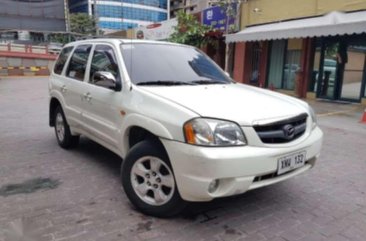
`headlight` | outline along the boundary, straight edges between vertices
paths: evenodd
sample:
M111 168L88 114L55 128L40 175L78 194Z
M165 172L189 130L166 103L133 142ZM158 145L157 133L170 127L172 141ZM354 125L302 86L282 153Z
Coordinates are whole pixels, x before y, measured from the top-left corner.
M238 125L232 122L212 119L201 118L197 118L187 122L184 126L184 132L187 143L196 145L207 146L241 146L246 145L246 140L244 135L242 131Z
M315 113L312 107L309 106L309 111L311 116L312 122L312 129L314 129L316 127L317 123L317 118Z

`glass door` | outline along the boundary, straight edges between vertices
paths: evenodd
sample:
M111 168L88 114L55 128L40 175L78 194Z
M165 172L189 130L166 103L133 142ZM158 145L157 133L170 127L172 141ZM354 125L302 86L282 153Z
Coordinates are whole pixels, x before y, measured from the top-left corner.
M318 75L317 92L317 96L320 98L332 99L336 99L336 91L338 80L338 70L339 66L338 63L339 57L338 53L340 48L340 41L333 41L327 40L323 42L323 46L320 58L320 65Z
M361 97L362 84L364 77L364 69L366 58L366 45L363 46L359 43L354 42L354 43L351 42L346 49L346 54L343 55L345 65L343 74L343 78L340 94L340 98L346 100L355 101L359 101Z
M366 82L366 34L360 35L324 38L320 41L318 41L315 49L314 60L314 64L312 80L309 86L309 90L315 90L317 98L322 98L334 100L341 100L359 102L361 98L364 94ZM316 69L318 65L320 69Z

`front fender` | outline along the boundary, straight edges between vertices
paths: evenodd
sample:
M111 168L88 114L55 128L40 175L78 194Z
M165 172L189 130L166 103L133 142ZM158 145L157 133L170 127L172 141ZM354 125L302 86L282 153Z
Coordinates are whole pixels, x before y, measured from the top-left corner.
M138 114L131 114L127 116L123 123L121 129L122 136L120 141L122 148L121 152L123 156L123 158L125 157L129 149L129 132L130 128L135 127L139 127L145 129L156 136L160 138L169 139L169 140L173 140L173 136L172 135L166 127L159 122L157 121L142 115Z

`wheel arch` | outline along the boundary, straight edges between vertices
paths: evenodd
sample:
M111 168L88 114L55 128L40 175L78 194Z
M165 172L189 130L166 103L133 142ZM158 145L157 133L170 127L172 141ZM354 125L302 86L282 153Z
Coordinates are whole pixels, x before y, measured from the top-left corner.
M156 121L140 115L135 114L126 118L124 124L125 124L122 128L123 137L122 143L123 143L122 147L122 151L124 158L130 149L135 145L140 142L144 140L151 140L156 143L166 151L166 150L163 144L160 140L161 138L168 139L173 139L171 133L160 123Z
M49 107L49 123L50 127L53 127L55 124L54 114L57 107L60 106L62 107L62 105L60 101L55 97L51 97Z

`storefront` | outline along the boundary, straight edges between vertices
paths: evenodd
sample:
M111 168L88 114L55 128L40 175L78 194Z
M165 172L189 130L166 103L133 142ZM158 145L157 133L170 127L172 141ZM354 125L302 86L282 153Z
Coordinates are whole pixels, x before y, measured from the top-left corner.
M234 73L234 78L241 82L277 90L288 94L303 98L323 98L333 100L360 102L366 98L366 92L365 88L366 82L366 27L366 11L360 11L349 13L333 12L323 16L281 22L249 27L236 34L227 36L227 42L236 42Z
M316 97L334 100L341 100L359 102L366 96L365 89L365 77L366 45L366 34L360 34L358 35L327 37L319 38L315 40L315 47L313 61L313 68L311 74L311 79L307 91L315 93Z

